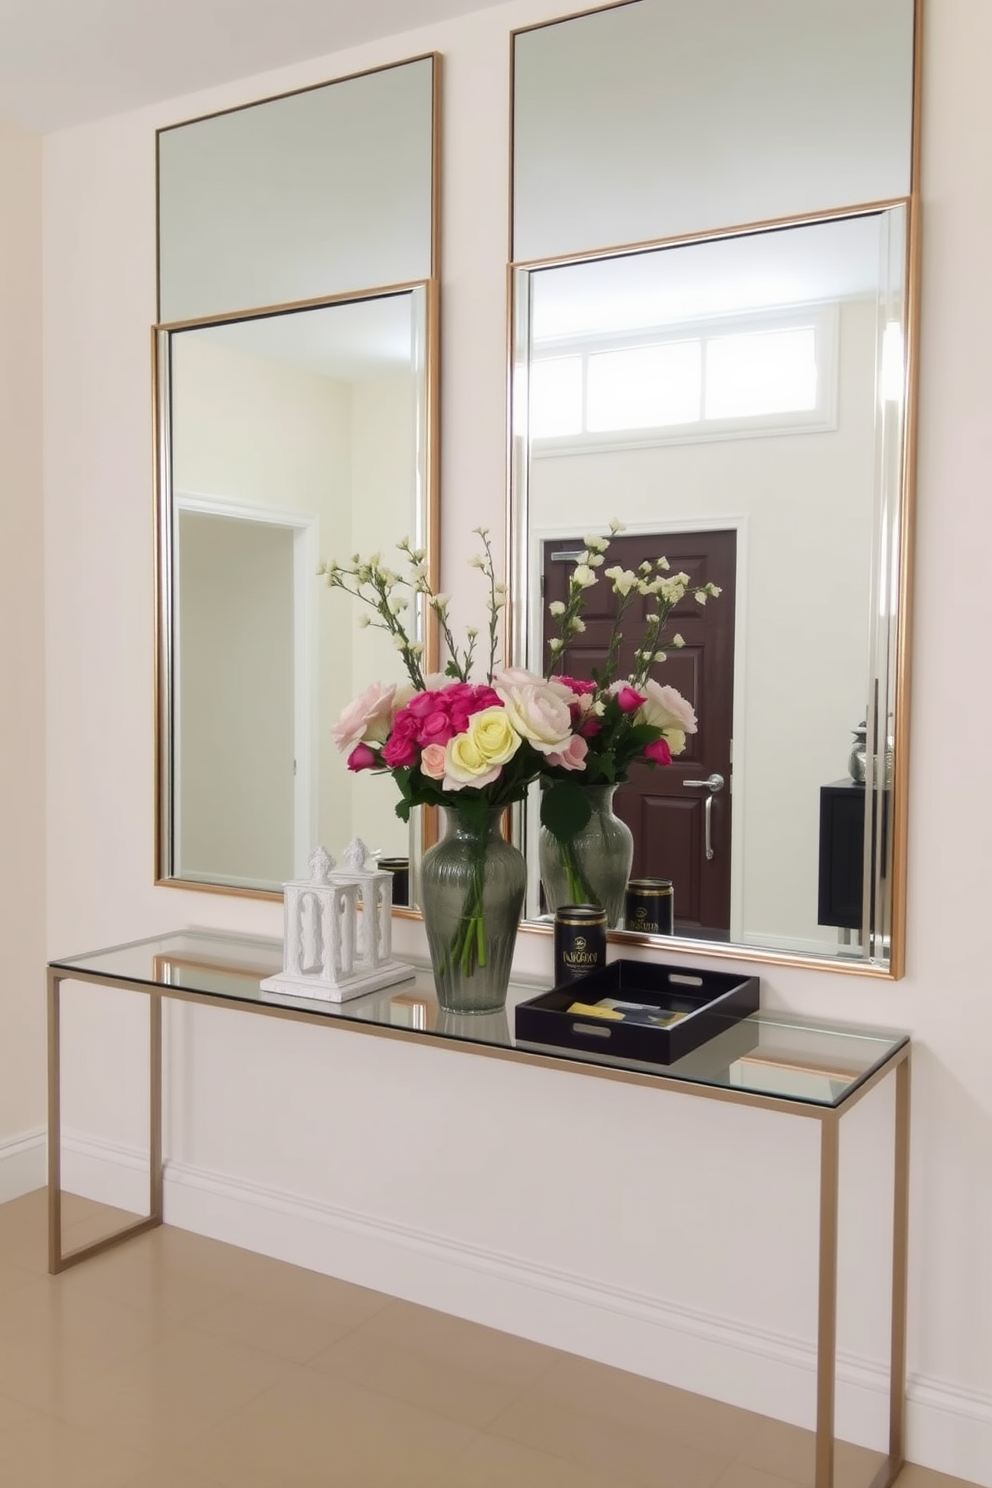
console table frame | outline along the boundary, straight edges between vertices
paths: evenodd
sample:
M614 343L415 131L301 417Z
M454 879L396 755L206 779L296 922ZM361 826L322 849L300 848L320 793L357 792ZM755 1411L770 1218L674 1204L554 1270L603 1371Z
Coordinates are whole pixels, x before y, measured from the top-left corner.
M48 969L48 1170L49 1271L54 1275L164 1223L164 1176L162 1134L162 1001L167 999L300 1022L352 1033L452 1048L458 1052L511 1061L766 1110L817 1121L820 1127L818 1284L815 1455L815 1488L834 1488L840 1128L842 1117L890 1075L895 1079L888 1454L868 1488L891 1488L904 1463L909 1151L910 1046L904 1043L835 1106L750 1092L509 1047L442 1038L421 1030L335 1019L325 1014L166 985L155 986L125 977L50 965ZM62 1246L60 1023L62 981L75 981L141 993L149 998L149 1215L98 1241L65 1254Z

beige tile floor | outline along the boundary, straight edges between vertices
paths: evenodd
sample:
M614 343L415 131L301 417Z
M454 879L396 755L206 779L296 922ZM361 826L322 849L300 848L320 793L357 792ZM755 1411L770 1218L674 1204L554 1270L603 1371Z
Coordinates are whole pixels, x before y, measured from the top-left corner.
M45 1195L41 1190L0 1207L0 1484L5 1488L808 1488L813 1479L810 1433L461 1320L165 1226L52 1279L46 1274ZM64 1201L67 1250L119 1224L115 1212L68 1195ZM867 1488L879 1457L842 1444L838 1458L838 1488ZM898 1488L963 1488L959 1480L908 1466Z

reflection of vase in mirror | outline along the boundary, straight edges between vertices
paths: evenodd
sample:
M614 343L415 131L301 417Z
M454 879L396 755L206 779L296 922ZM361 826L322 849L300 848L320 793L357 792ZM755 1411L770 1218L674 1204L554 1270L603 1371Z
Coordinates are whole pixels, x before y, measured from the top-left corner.
M849 758L849 771L851 779L856 783L863 784L866 779L866 723L862 723L853 731L854 741Z
M586 825L566 841L559 840L545 826L540 829L539 850L541 879L548 910L553 913L564 904L595 904L605 909L609 928L618 928L623 920L627 884L630 877L634 848L633 835L628 826L613 812L613 799L617 786L592 785L583 788L590 806L590 817Z
M526 881L526 868L520 851L503 837L501 827L506 807L471 810L455 806L443 809L446 826L445 836L425 853L421 867L421 904L440 1008L453 1013L490 1013L504 1008Z

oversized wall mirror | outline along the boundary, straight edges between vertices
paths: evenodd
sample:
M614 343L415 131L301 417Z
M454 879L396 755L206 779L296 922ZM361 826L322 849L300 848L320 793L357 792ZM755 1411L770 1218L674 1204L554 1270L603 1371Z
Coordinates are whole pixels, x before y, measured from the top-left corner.
M330 725L369 678L390 672L395 655L376 630L361 630L346 596L319 583L318 562L379 548L383 531L408 535L436 566L437 404L437 58L425 58L163 131L159 137L160 302L169 319L154 329L157 430L159 593L158 880L175 884L270 896L303 871L316 843L337 854L357 834L382 860L409 861L418 852L420 825L401 825L388 798L364 777L348 775L330 740ZM409 904L405 875L397 873L394 902ZM429 648L428 618L415 620Z
M547 609L592 536L622 521L610 558L627 569L657 558L724 592L703 609L686 596L668 626L684 640L653 673L691 701L700 725L672 766L634 769L613 803L635 834L634 876L673 881L675 937L696 949L901 975L906 743L905 641L914 320L914 6L910 0L771 0L760 5L734 0L628 0L625 4L518 33L514 39L511 547L514 663L542 672L549 666ZM528 917L546 919L537 864L538 800L531 799L517 820L530 871ZM564 670L585 677L600 659L594 640L577 637ZM609 617L609 585L587 600L587 618Z

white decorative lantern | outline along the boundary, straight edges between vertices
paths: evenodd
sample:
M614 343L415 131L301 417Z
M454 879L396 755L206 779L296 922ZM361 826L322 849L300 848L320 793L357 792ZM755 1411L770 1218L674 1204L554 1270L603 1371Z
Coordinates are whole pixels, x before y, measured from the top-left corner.
M284 972L261 981L261 989L293 996L340 1002L413 977L414 967L391 959L392 873L366 868L367 848L357 837L344 850L345 869L337 870L332 856L319 846L309 859L310 878L284 884Z

